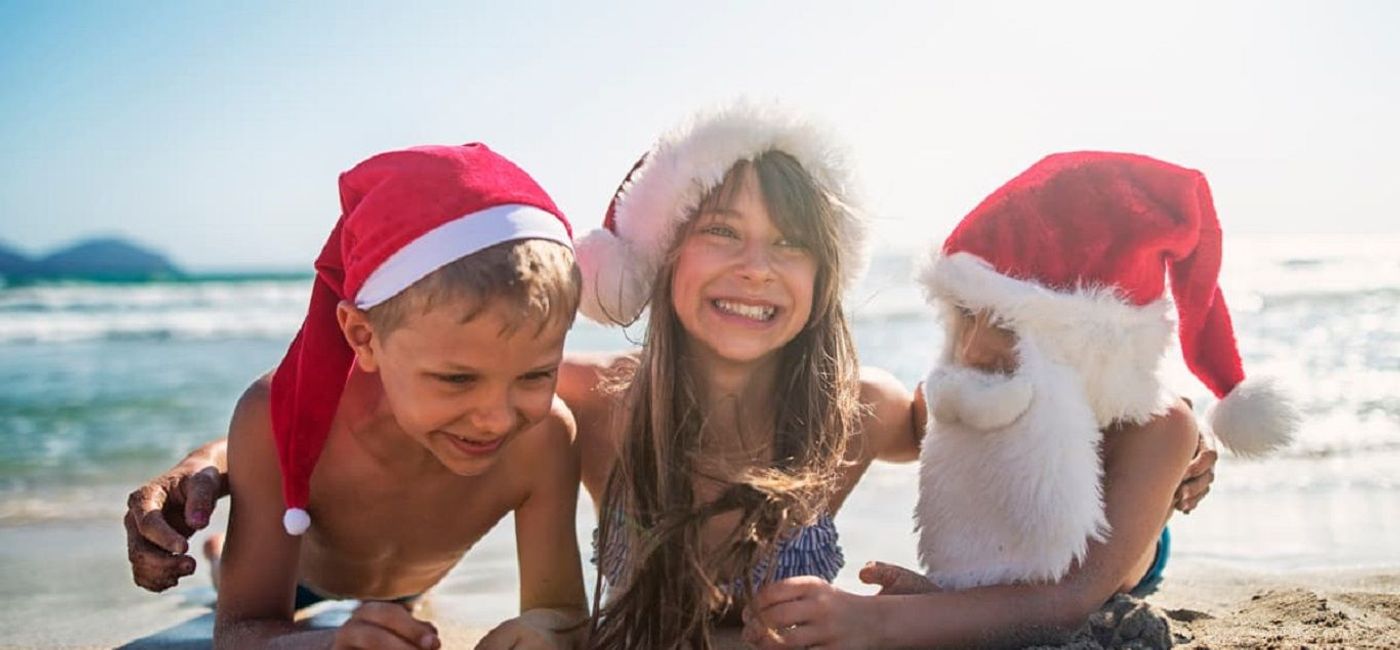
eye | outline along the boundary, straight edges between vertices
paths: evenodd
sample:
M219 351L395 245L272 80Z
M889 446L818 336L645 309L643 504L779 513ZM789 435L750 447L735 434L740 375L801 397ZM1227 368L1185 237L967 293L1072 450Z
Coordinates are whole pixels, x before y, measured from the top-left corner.
M702 227L700 231L703 234L711 235L720 237L738 239L738 232L729 226L717 223Z
M465 385L473 382L478 378L474 375L466 373L434 373L433 377L439 381L449 384L456 385Z
M552 380L558 371L554 369L549 370L533 371L520 376L520 380L533 383Z

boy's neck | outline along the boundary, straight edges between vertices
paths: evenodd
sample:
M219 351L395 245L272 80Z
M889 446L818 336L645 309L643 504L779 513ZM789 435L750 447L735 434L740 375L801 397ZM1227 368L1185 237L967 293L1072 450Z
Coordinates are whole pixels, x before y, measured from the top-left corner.
M351 370L336 415L338 425L346 429L360 447L387 471L421 477L438 471L447 472L446 468L429 451L412 439L402 430L392 412L377 374L363 372L356 367Z

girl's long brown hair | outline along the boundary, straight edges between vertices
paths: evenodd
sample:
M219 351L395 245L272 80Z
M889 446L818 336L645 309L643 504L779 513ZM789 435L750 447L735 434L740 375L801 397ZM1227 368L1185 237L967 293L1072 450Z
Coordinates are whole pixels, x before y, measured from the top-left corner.
M736 164L699 206L698 213L730 204L752 168L769 214L783 234L804 244L818 262L811 315L806 327L780 351L771 464L762 456L752 467L721 468L700 459L706 418L685 365L687 337L670 302L675 249L656 280L650 298L650 317L639 362L626 386L622 411L623 444L600 506L600 562L620 521L627 547L623 584L610 586L610 599L602 606L601 577L595 589L591 648L621 649L710 648L710 621L731 607L730 584L752 593L754 568L771 559L779 540L796 527L809 524L825 508L843 462L847 440L857 428L858 362L840 297L841 264L837 199L813 180L794 158L776 150ZM739 522L721 544L705 553L700 533L710 517L737 510ZM697 503L694 480L699 476L724 486L714 501ZM677 234L677 246L687 233Z

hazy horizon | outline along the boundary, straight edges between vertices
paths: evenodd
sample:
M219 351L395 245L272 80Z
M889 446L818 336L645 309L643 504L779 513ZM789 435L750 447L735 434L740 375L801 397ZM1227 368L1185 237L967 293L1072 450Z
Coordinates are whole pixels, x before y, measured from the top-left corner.
M1227 237L1269 233L1398 233L1400 130L1391 114L1400 103L1400 43L1389 34L1400 21L1400 5L1372 1L1322 5L1297 1L1126 5L1104 2L885 5L708 3L700 5L607 7L537 4L474 6L424 3L410 13L390 6L290 5L189 6L171 3L83 6L12 2L0 8L0 240L28 255L41 255L90 236L117 236L160 251L189 269L305 269L337 216L336 175L374 152L416 144L485 141L532 172L582 231L596 226L620 177L657 134L696 109L740 96L781 102L826 123L850 144L866 186L877 242L906 250L937 239L985 195L1046 153L1076 149L1134 150L1204 171L1210 181Z

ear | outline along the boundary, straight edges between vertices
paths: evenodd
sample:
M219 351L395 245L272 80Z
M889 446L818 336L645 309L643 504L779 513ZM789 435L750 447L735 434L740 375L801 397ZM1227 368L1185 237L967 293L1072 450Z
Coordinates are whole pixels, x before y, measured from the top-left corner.
M338 324L347 343L354 352L356 363L361 370L367 373L376 372L378 366L374 343L376 336L372 323L368 319L366 312L348 301L341 300L337 306L337 316Z

